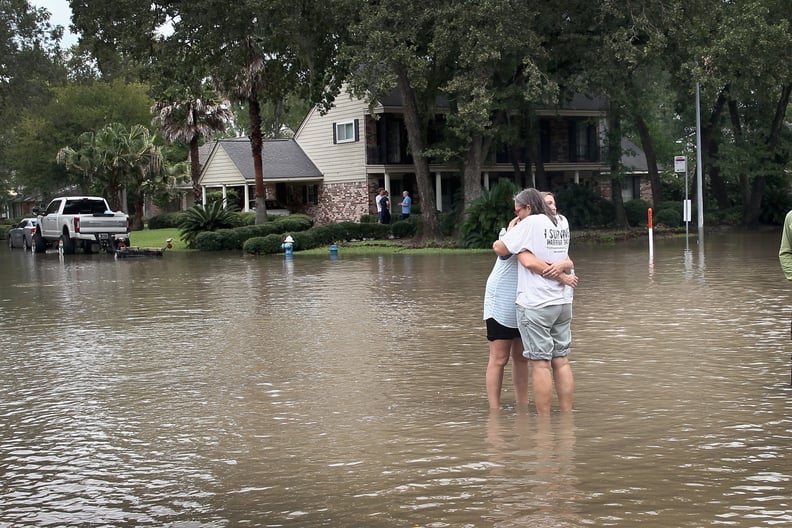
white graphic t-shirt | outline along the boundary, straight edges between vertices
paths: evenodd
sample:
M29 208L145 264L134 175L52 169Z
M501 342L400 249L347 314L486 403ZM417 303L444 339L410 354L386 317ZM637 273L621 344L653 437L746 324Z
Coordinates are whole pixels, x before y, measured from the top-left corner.
M510 252L514 254L527 250L539 259L551 263L565 259L568 253L570 238L569 222L560 214L557 218L557 226L544 214L529 215L503 236L502 241ZM570 288L553 279L547 279L533 272L521 265L518 271L518 280L516 304L529 308L536 308L553 305L566 304L572 301Z

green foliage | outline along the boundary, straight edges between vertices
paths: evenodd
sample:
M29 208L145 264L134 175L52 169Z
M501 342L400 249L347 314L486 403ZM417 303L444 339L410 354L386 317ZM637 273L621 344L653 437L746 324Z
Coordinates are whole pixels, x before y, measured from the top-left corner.
M656 225L662 225L668 227L677 227L681 225L683 220L683 216L681 212L675 209L667 208L658 211L657 214L653 215L653 223Z
M185 212L172 212L150 217L147 223L149 229L177 228L184 217Z
M363 223L377 223L378 221L378 217L379 216L375 215L363 214L365 215L361 215L360 222Z
M270 234L263 237L256 237L248 239L244 244L243 249L244 253L257 255L266 254L274 254L281 251L281 246L283 242L283 237L279 234Z
M648 222L648 210L651 206L651 204L645 200L641 199L633 199L624 203L625 211L629 225L634 227L641 226L646 226Z
M570 185L554 193L558 211L568 219L571 228L591 228L611 225L615 219L615 208L613 204L593 191L590 187L581 185Z
M510 180L502 179L489 190L484 190L481 195L464 213L464 219L460 227L459 235L462 246L470 248L486 248L496 239L501 228L506 227L514 217L514 196L518 190Z
M108 82L95 81L87 83L69 84L51 89L51 96L44 105L22 106L15 130L14 140L9 153L9 162L15 169L17 182L27 188L38 188L46 192L55 192L67 184L84 184L82 175L78 173L68 174L65 169L56 164L56 154L62 147L78 145L80 136L85 133L97 131L113 122L120 123L128 128L150 122L151 100L148 95L148 86L142 83Z
M391 225L365 223L341 222L334 224L328 224L301 231L285 231L280 234L271 234L264 236L253 237L246 240L243 245L243 252L253 254L269 254L281 251L281 245L286 235L290 234L293 238L295 251L310 249L344 241L368 239L387 239L391 234Z
M762 205L760 215L760 221L765 224L778 225L782 225L786 215L792 208L792 194L786 178L777 176L767 177L766 187L766 191L763 197Z
M407 220L400 220L395 222L391 225L391 229L392 233L395 238L407 238L411 237L415 235L417 231L417 224L411 220L411 218Z
M291 233L308 230L313 226L313 220L306 215L296 215L277 217L263 224L238 225L238 227L223 229L219 229L208 234L200 233L196 236L194 248L199 250L210 251L242 249L247 241L252 238L268 236L272 234L277 234L283 239L286 233ZM231 213L238 218L239 213Z
M197 234L195 238L195 248L204 251L217 251L230 249L228 242L232 239L228 235L231 230L225 229L214 231L204 231Z
M241 211L236 213L239 218L240 225L251 225L255 224L256 213L251 211L243 212Z
M226 198L227 208L232 211L239 211L240 207L239 208L240 199L238 193L233 189L227 189L226 194ZM206 193L207 200L206 198L207 205L218 201L222 203L223 199L223 195L221 191L211 191ZM255 213L252 214L255 220Z
M184 215L179 225L182 240L186 243L188 248L195 248L197 235L204 231L213 231L219 229L235 227L238 220L236 216L230 211L222 206L222 202L216 202L205 207L199 205L191 208L184 212Z

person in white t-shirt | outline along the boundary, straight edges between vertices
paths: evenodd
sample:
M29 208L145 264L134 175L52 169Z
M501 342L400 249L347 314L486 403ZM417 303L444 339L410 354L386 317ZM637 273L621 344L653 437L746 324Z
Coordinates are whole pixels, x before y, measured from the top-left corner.
M375 202L377 213L378 222L380 221L381 213L381 204L380 202L385 190L385 189L381 187L379 188L378 189L377 194L375 198Z
M574 380L568 358L571 341L572 306L570 293L566 287L577 287L578 277L571 273L573 265L568 255L570 233L568 221L562 216L554 215L539 191L530 187L522 191L515 197L515 202L527 204L528 216L493 244L493 250L500 256L516 254L521 264L518 270L518 280L516 301L518 325L525 349L523 353L532 363L532 376L535 406L539 415L550 415L554 381L560 409L564 412L571 411L574 394Z

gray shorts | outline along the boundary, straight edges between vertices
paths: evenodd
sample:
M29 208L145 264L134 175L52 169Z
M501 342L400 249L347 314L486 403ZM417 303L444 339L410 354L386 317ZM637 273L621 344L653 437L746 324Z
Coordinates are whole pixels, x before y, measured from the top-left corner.
M572 303L548 306L540 308L527 308L517 305L517 318L519 330L522 338L524 350L523 355L530 360L551 360L556 357L563 357L569 355L571 340Z

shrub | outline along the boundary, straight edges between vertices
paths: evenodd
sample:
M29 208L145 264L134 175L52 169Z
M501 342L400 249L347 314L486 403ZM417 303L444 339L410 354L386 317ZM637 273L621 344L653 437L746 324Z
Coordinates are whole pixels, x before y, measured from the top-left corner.
M149 218L148 223L148 229L178 228L181 221L184 216L184 212L181 211L177 212L166 213Z
M647 210L651 207L650 203L642 199L634 199L628 201L624 204L627 220L629 225L634 227L639 226L646 226L648 222L648 214Z
M489 190L482 191L482 195L476 200L471 205L466 211L459 232L461 242L464 247L475 248L487 248L497 236L501 228L506 226L514 216L514 205L513 198L518 189L510 180L500 179L498 183Z
M195 248L196 238L198 234L204 231L214 231L219 229L235 227L239 218L230 211L222 206L222 202L214 202L205 207L201 206L195 206L184 212L184 216L179 225L182 240L186 243L188 248Z
M559 212L567 218L572 228L591 227L600 227L612 224L615 219L615 206L609 201L595 193L593 189L582 185L572 184L554 193Z
M654 223L658 225L663 225L669 227L677 227L681 225L683 221L683 217L682 213L675 209L668 208L662 209L655 215L653 215Z
M377 215L363 214L365 215L361 215L360 222L363 223L378 223L378 219Z
M197 234L195 238L195 247L200 250L207 251L218 251L226 249L224 242L228 239L223 232L229 230L219 230L217 231L204 231Z
M235 213L239 218L239 226L247 225L251 225L255 224L256 213L248 211L249 212L239 212Z
M281 245L286 235L291 235L294 240L294 250L301 250L310 249L342 241L367 238L384 239L391 234L390 225L365 223L341 222L336 224L329 224L299 231L286 231L279 234L271 234L264 236L255 236L246 240L243 245L244 253L259 254L277 253L281 250Z
M414 236L417 230L417 224L409 220L397 221L391 225L391 231L394 237L399 238L408 238Z
M281 250L281 246L283 242L283 237L279 234L272 234L262 237L253 237L246 240L243 246L244 253L257 255L264 254L274 254Z
M358 224L358 239L383 239L388 237L391 232L390 226L382 224Z
M303 231L313 227L313 219L309 216L302 214L294 214L292 215L275 217L266 223L268 224L274 224L283 228L283 231ZM259 224L262 225L267 225L265 224Z

